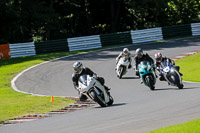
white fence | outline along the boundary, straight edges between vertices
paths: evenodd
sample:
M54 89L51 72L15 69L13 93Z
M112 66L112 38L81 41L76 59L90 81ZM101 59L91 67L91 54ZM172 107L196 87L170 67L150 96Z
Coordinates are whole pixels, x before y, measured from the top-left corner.
M34 42L31 42L27 43L21 43L13 44L9 44L10 50L10 54L11 58L26 56L36 55Z
M68 43L69 51L74 51L83 50L96 48L100 48L102 47L101 42L100 35L95 35L91 36L87 36L81 37L69 38L67 39Z
M160 28L154 28L150 29L146 29L142 30L131 31L132 44L133 43L138 43L147 42L159 40L163 40L162 29Z
M192 32L192 36L200 35L200 23L192 23L191 26Z

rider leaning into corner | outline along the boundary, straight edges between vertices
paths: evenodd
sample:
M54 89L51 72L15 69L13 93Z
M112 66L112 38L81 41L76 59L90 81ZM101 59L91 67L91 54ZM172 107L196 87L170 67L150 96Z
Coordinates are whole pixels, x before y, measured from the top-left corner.
M154 64L154 60L146 53L147 54L144 54L142 49L141 48L137 48L139 49L136 49L136 54L134 58L134 66L135 70L136 74L135 72L136 76L140 76L139 75L138 65L139 65L141 61L149 61L150 65ZM153 68L155 72L155 68L153 66Z
M116 66L117 64L118 63L120 58L125 57L127 57L128 61L130 62L128 68L129 70L132 66L131 65L132 61L131 57L131 53L130 53L128 48L124 48L122 52L120 52L120 53L116 59Z
M73 65L74 74L73 72L72 77L72 82L73 80L74 87L78 92L80 101L84 101L87 100L87 96L83 95L85 94L80 93L79 89L78 82L80 76L85 74L88 75L89 75L96 78L102 85L104 85L104 86L106 90L110 90L111 89L106 86L104 84L105 82L104 78L100 77L98 77L96 73L95 73L90 69L87 67L83 67L83 64L80 62L75 62Z
M164 81L165 79L163 75L161 73L162 70L160 70L161 62L165 61L169 61L170 64L173 65L174 68L178 71L181 76L183 75L183 74L179 72L180 68L179 66L176 66L174 60L171 59L167 57L162 57L162 54L160 53L156 53L155 55L156 65L155 63L156 67L156 68L158 72L160 77L159 78L160 81Z

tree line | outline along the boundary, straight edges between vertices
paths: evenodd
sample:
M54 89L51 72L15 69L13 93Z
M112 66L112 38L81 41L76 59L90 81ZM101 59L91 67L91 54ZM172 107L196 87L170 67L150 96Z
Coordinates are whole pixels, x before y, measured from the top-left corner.
M40 41L62 39L71 37L86 36L90 35L111 33L150 28L192 23L200 21L200 0L0 0L0 16L1 20L0 33L0 44L5 43L14 43L36 41L34 42Z

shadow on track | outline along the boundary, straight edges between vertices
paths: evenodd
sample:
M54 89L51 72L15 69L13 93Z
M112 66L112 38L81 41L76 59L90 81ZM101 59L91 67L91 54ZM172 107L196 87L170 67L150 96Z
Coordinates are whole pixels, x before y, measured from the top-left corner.
M139 77L122 77L122 79L139 79Z
M110 106L106 107L101 107L99 106L94 108L106 108L110 107L123 106L127 104L128 103L117 103Z
M172 88L168 88L156 89L153 91L159 91L172 90L188 90L195 89L199 89L199 87L189 87L181 89L180 89L176 87L173 88L173 85Z
M114 104L108 107L122 106L128 104L126 103L117 103L115 104Z

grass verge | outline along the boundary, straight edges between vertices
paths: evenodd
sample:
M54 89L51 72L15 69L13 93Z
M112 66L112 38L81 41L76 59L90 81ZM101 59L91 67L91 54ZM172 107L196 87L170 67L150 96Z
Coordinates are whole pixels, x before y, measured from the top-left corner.
M199 67L200 57L200 53L196 53L198 54L191 55L180 59L175 61L176 65L180 66L180 72L183 73L183 80L188 81L196 82L200 82L200 71ZM162 128L157 130L148 132L149 133L200 133L200 119L195 120L191 121L185 123L171 126Z
M200 53L196 53L198 54L191 55L186 57L184 57L180 59L175 61L176 63L176 65L180 66L180 72L183 73L183 80L185 81L200 82L200 71L199 67L200 57Z
M59 53L55 53L39 55L26 57L13 58L6 60L0 60L0 122L10 119L28 114L43 113L62 108L63 107L76 101L74 101L64 98L56 97L54 98L54 102L51 102L51 97L43 97L33 96L28 94L24 94L14 91L11 87L11 81L13 78L15 76L20 72L30 67L39 63L67 55L81 53L79 52L63 52Z
M181 124L176 125L162 128L154 131L148 132L149 133L199 133L200 131L200 119L196 119L198 120L195 120Z

